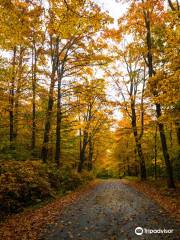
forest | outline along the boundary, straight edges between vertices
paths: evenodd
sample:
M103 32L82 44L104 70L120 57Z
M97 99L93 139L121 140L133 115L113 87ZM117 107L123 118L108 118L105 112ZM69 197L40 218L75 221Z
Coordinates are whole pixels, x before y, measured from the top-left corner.
M0 0L0 211L4 214L17 213L26 207L75 189L79 186L97 178L111 178L138 177L142 182L152 178L157 182L164 179L168 188L175 188L180 178L180 70L179 45L180 41L179 10L180 6L178 1L165 0L142 0L118 1L120 16L116 19L95 0ZM121 4L126 4L126 11L121 12Z

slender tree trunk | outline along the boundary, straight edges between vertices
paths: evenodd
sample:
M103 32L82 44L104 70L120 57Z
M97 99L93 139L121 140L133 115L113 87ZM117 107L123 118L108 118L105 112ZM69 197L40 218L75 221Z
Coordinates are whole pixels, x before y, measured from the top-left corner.
M89 139L89 159L88 166L88 170L91 171L93 166L92 164L93 156L93 143L92 136L90 136Z
M176 132L178 144L180 145L180 124L177 120L175 123L176 127Z
M54 73L51 80L50 88L49 93L49 95L48 104L46 117L45 124L44 134L42 150L42 159L45 163L47 161L48 151L49 135L51 124L51 118L53 106L54 101L53 96L55 80L54 77L55 79Z
M177 137L179 145L180 145L180 128L177 128Z
M173 145L173 134L172 136L173 132L173 127L171 122L169 134L170 142L170 147L172 151Z
M49 136L51 125L51 120L52 112L53 108L54 100L53 96L54 94L55 78L57 70L57 66L58 48L58 40L57 40L55 48L52 55L52 67L51 80L49 92L48 99L48 103L46 116L45 125L43 141L42 149L41 154L42 159L45 163L47 161L48 153Z
M36 46L34 42L34 45L32 49L32 130L31 143L31 147L32 153L34 156L34 153L36 145L36 81L37 63L37 55Z
M82 145L82 130L80 127L79 132L79 159L81 159L81 155ZM81 118L79 114L79 123L81 120Z
M169 154L167 146L166 138L164 128L164 124L159 122L158 121L158 125L163 153L163 154L165 161L167 177L167 184L169 188L173 188L175 187L172 168ZM147 55L149 74L150 79L155 73L153 67L152 47L152 40L151 33L150 20L149 11L146 12L144 11L145 22L147 31L146 39L147 43L148 51ZM160 119L161 115L162 115L161 110L161 105L158 103L156 103L156 111L157 119ZM156 88L153 91L154 96L157 97L158 94Z
M60 159L61 137L61 124L62 118L61 101L61 89L62 75L60 71L58 74L58 91L57 108L57 112L56 129L56 146L55 159L57 166L60 166Z
M34 152L36 145L36 87L35 80L33 80L32 88L33 90L32 106L32 137L31 148L33 152Z
M142 147L139 139L138 138L137 126L136 119L136 113L134 103L132 99L131 101L131 109L132 117L131 122L134 136L136 147L137 152L139 157L140 163L140 177L143 182L144 179L145 181L147 177L146 174L146 169L144 156L142 151Z
M169 5L171 9L171 10L175 11L176 10L171 0L168 0ZM178 5L178 4L177 3L177 5Z
M61 103L62 99L62 88L61 90L62 84L62 79L63 77L65 64L68 56L68 53L69 47L66 51L63 61L62 60L60 65L59 56L57 59L57 69L58 87L57 105L56 128L56 142L55 159L56 163L58 167L60 166L60 162L61 148L61 131L62 113L62 107ZM59 38L57 38L57 43L58 53L59 51ZM58 57L58 54L57 55Z
M79 132L79 138L80 136L79 143L79 154L81 152L82 146L82 129L80 127Z
M137 142L139 143L136 142L137 150L140 160L140 172L141 180L146 180L147 176L146 173L146 169L144 157L142 150L142 148L141 143Z
M127 159L127 175L130 176L131 175L129 163L129 157L127 157L126 161Z
M17 50L15 46L13 52L12 70L11 84L9 94L9 134L10 144L10 148L14 148L13 144L14 140L14 98L15 82L15 74L16 58L16 54Z
M127 175L130 176L131 175L130 170L129 161L129 157L127 155L126 159L127 169ZM128 143L128 141L126 146L127 150L129 145Z
M137 150L135 145L134 151L135 165L135 174L137 177L139 173L139 169L137 163L138 163L137 158Z
M118 167L118 176L121 180L121 164L119 162Z
M19 103L20 87L20 82L19 84L20 79L18 79L17 82L16 97L15 96L14 107L14 142L16 142L18 135L18 127L19 111Z
M88 142L88 134L86 130L85 129L83 137L83 141L82 145L83 145L81 150L80 153L80 159L78 167L78 172L82 172L84 162L86 158L86 149Z
M19 126L18 122L19 120L19 102L21 86L22 79L23 73L23 58L24 50L25 50L21 45L20 48L19 53L18 70L16 78L16 93L14 101L14 142L16 142L18 134L18 130Z
M123 172L123 177L126 176L126 168L124 163L124 172L123 170L124 174Z
M154 140L154 159L155 163L154 164L154 176L156 181L157 179L157 124L156 126Z
M166 138L164 128L164 124L163 124L159 122L158 124L160 135L161 142L162 146L163 154L165 161L167 177L167 184L169 188L175 188L174 180L173 176L173 172L172 165L171 163L169 154L167 146ZM162 114L161 113L161 109L160 104L156 104L156 111L158 120L160 118Z

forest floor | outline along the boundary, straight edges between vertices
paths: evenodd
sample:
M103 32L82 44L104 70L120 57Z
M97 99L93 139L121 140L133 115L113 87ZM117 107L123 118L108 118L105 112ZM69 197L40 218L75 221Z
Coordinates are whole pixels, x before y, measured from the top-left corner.
M39 209L35 209L28 212L22 213L9 218L5 223L1 225L0 239L23 240L27 239L32 240L38 239L55 240L68 240L72 239L77 240L114 240L159 239L169 239L173 240L180 239L180 235L178 238L178 224L175 218L171 217L169 213L162 208L154 201L148 197L142 192L143 188L139 189L128 180L96 180L74 192L69 194L54 201ZM153 234L144 233L140 236L135 234L135 227L140 227L148 229L173 229L173 233L151 233Z

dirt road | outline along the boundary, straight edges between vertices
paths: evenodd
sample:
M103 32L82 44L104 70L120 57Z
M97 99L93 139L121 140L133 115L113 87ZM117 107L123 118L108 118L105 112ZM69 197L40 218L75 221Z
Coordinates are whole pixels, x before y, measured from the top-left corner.
M48 233L40 239L53 240L68 240L72 239L77 240L116 240L157 239L168 239L173 240L180 239L178 236L178 226L174 219L171 218L166 212L156 205L156 204L141 193L128 186L123 184L120 180L100 180L98 185L93 189L84 195L79 201L72 204L62 212L56 224L49 225ZM137 233L142 235L138 235L134 232L137 227L141 227ZM155 230L161 233L150 233ZM168 231L172 233L163 233L161 231Z

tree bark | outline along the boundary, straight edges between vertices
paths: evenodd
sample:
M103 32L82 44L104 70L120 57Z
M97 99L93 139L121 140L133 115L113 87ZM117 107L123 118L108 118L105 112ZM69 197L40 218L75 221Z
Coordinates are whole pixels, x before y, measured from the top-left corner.
M89 136L89 157L88 166L88 170L91 171L93 166L92 162L93 158L93 141L92 136Z
M180 123L179 119L176 119L175 122L176 132L178 144L180 145ZM178 117L179 116L180 108L180 101L176 101L178 102L175 104L174 114L176 115L176 113Z
M173 175L173 172L169 155L164 128L164 124L159 122L158 121L158 125L163 153L163 154L165 161L167 177L167 184L169 188L173 188L175 187ZM149 72L149 78L151 78L155 73L154 68L153 70L153 65L152 46L152 40L151 33L150 18L148 9L146 12L144 9L144 15L146 28L147 32L146 37L147 46L148 50L147 55L148 68ZM156 112L157 118L158 120L161 116L162 115L161 110L161 105L158 103L156 103ZM156 88L156 86L155 89L153 90L153 94L156 98L158 94Z
M56 142L55 159L56 163L58 167L60 166L60 162L61 148L61 131L62 113L62 107L61 103L62 97L62 88L61 90L62 84L62 79L63 77L65 64L68 56L68 52L69 48L67 48L64 58L61 62L61 64L60 65L59 56L57 59L57 69L58 87L57 105L56 128ZM57 38L58 52L58 57L59 55L59 38Z
M16 47L14 47L13 52L12 69L12 73L11 84L9 94L9 136L10 144L10 148L14 148L13 144L14 140L14 110L14 98L15 82L15 74L16 58L16 54L17 50Z
M78 167L78 171L79 173L82 172L84 162L86 158L86 149L88 142L88 133L85 129L84 131L83 138L82 148L80 152L80 159Z
M156 126L154 140L154 159L155 163L154 164L154 176L156 181L157 179L157 124Z
M50 86L49 95L47 111L45 125L44 134L42 150L42 159L45 163L47 161L48 151L49 135L51 124L51 118L53 106L54 101L53 96L55 80L54 77L55 79L54 73L53 73Z
M42 149L41 153L41 157L44 162L46 162L47 161L48 153L49 136L51 125L51 119L53 107L54 102L54 98L53 97L54 93L55 79L57 68L58 47L58 38L54 47L54 50L52 54L52 67L51 80L49 92L48 97L48 103L46 116L45 125L43 141Z
M163 153L163 154L165 161L167 177L167 184L169 188L175 188L174 180L173 176L173 172L172 165L171 163L169 154L167 146L166 138L164 128L164 124L163 124L159 122L158 124L160 135L161 142ZM160 104L156 104L156 111L158 120L160 118L162 114L161 113L161 108Z
M176 131L177 135L178 143L180 146L180 129L179 124L177 124L178 126Z
M135 141L136 147L137 152L139 157L140 163L140 177L143 182L144 179L145 181L147 177L146 174L146 170L145 161L140 140L138 137L137 127L136 118L136 113L134 103L134 101L131 96L131 115L132 113L131 121L133 133Z
M32 54L32 126L31 147L32 153L34 156L34 153L36 145L36 84L37 78L36 80L37 70L37 52L35 42L33 43Z
M61 142L61 124L62 118L61 101L61 88L62 76L62 72L58 72L58 92L57 107L57 111L56 128L56 145L55 160L58 167L60 166L60 158Z
M176 10L171 0L168 0L169 5L171 9L171 10L175 11Z
M25 49L24 47L20 46L19 51L18 67L18 69L16 77L16 92L14 102L14 142L16 142L18 134L18 130L19 126L18 122L19 120L19 102L21 86L23 73L23 56Z

